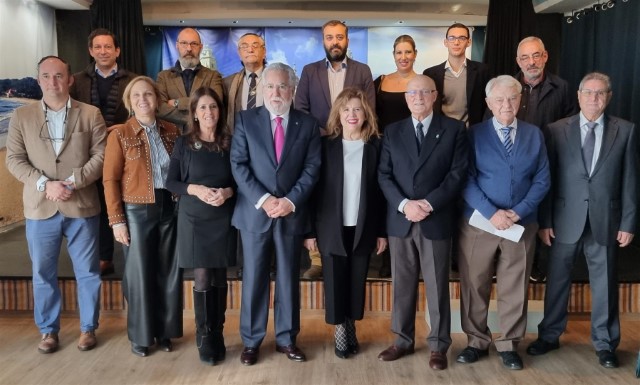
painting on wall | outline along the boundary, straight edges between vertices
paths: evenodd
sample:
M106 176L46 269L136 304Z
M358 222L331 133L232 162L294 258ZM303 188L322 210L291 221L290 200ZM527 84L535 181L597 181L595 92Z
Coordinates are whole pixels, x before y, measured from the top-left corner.
M30 77L20 79L0 79L0 148L4 147L9 124L10 118L14 110L22 105L30 103L41 98L41 90L37 83L36 79Z

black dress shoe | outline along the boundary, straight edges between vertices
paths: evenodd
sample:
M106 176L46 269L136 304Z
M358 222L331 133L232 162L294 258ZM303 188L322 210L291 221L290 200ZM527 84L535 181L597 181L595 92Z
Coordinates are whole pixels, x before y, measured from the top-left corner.
M345 359L349 357L349 350L341 350L336 346L334 349L335 354L338 358Z
M599 359L599 361L600 365L606 368L617 368L619 365L619 363L616 355L615 352L607 350L601 350L596 353Z
M503 366L508 369L515 370L523 370L523 363L521 358L516 351L505 351L503 352L499 352L503 362Z
M348 345L347 347L347 351L352 355L354 355L358 354L359 350L359 344L355 343L357 344L352 345Z
M148 356L148 347L138 345L132 342L131 345L131 352L136 355L140 357L144 357Z
M173 347L172 348L172 343L170 339L166 338L156 338L156 342L160 350L167 352L171 352Z
M238 269L236 273L237 279L242 280L243 274L243 268L241 267L239 268Z
M248 366L253 365L257 362L258 358L259 349L256 347L257 348L249 347L245 347L242 352L241 355L240 359L242 364Z
M295 345L292 344L287 346L276 346L276 351L282 353L286 354L287 358L293 361L302 362L306 361L306 357L304 353Z
M559 342L557 341L553 342L549 342L542 339L538 338L529 345L526 350L527 354L535 356L539 355L543 355L547 353L552 350L559 349Z
M467 346L457 357L457 363L473 363L479 360L480 358L488 355L488 349L484 350L469 346Z

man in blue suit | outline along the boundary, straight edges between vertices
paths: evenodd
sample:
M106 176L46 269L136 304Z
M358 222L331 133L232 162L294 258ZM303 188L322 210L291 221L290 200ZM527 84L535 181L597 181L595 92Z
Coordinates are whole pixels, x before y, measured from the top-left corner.
M344 87L356 87L365 92L370 106L375 110L375 92L373 84L371 70L367 65L351 59L347 57L348 43L348 28L343 22L336 20L330 20L322 26L323 42L326 54L326 58L316 62L306 65L303 69L295 98L295 108L308 113L318 120L323 129L326 125L333 102ZM308 279L317 279L322 277L322 266L320 254L316 252L310 252L311 262L311 267L304 273L303 278Z
M277 271L274 311L276 350L294 361L305 361L305 354L295 345L300 326L300 295L299 284L300 254L304 234L310 231L307 202L318 179L321 161L320 152L320 134L317 121L308 115L291 108L295 85L295 73L287 64L275 63L268 66L263 72L264 106L239 112L235 120L235 128L231 149L232 172L238 186L238 195L232 223L241 233L244 256L244 266L240 323L240 332L244 347L241 357L242 365L252 365L257 363L259 348L265 336L269 310L269 270L271 250L275 249Z
M392 330L397 336L394 344L379 354L380 361L392 361L414 352L417 290L420 268L425 282L431 330L426 340L431 351L429 366L435 370L442 370L447 368L447 351L450 345L449 253L455 216L457 198L466 181L468 161L468 144L464 122L432 113L437 94L434 81L427 76L417 75L408 84L405 98L412 115L408 118L389 125L385 131L378 171L379 184L387 201L387 231L389 238L393 284Z
M541 206L539 235L543 242L551 247L544 303L544 317L538 328L538 339L529 345L527 353L539 356L559 347L559 339L567 324L567 311L571 282L571 271L577 255L584 252L588 268L592 299L591 324L591 338L601 366L613 369L619 365L615 352L620 340L620 331L616 259L618 247L627 247L633 239L638 218L638 147L634 124L619 118L603 114L612 94L609 76L595 72L586 75L579 84L578 97L580 113L548 125L550 137L548 144L549 156L552 173L552 189Z
M538 206L545 196L550 186L549 168L543 133L539 128L516 118L522 90L521 84L511 76L503 75L490 80L486 87L486 102L494 117L472 127L469 131L471 152L468 182L463 193L465 204L463 220L460 225L459 252L459 267L461 287L461 325L468 338L468 346L457 356L457 363L472 363L487 355L492 341L492 333L487 324L488 311L494 268L497 278L498 311L501 336L495 340L495 346L506 368L516 370L524 368L516 347L526 333L529 274L533 261L537 228L537 214ZM524 232L517 242L492 234L468 223L475 210L498 230L506 230L517 224L524 227Z

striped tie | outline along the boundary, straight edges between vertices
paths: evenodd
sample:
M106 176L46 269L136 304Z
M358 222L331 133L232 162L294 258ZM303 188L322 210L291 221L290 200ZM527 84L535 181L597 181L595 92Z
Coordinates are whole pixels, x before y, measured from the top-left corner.
M513 147L513 143L511 139L510 133L513 128L511 127L502 127L501 130L503 134L504 138L503 144L509 156L513 155L512 154Z
M256 107L256 98L257 94L256 87L256 79L257 75L254 73L252 73L248 76L250 77L249 90L249 91L247 99L247 109L251 109L255 107Z

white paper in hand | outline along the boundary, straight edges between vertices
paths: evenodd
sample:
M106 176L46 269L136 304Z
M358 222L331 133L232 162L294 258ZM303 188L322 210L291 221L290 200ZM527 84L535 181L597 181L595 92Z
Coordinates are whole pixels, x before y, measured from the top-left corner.
M518 243L524 231L524 227L520 225L515 224L506 230L499 230L494 227L489 220L483 217L481 213L475 210L470 218L469 223L470 225L500 237L510 240Z

